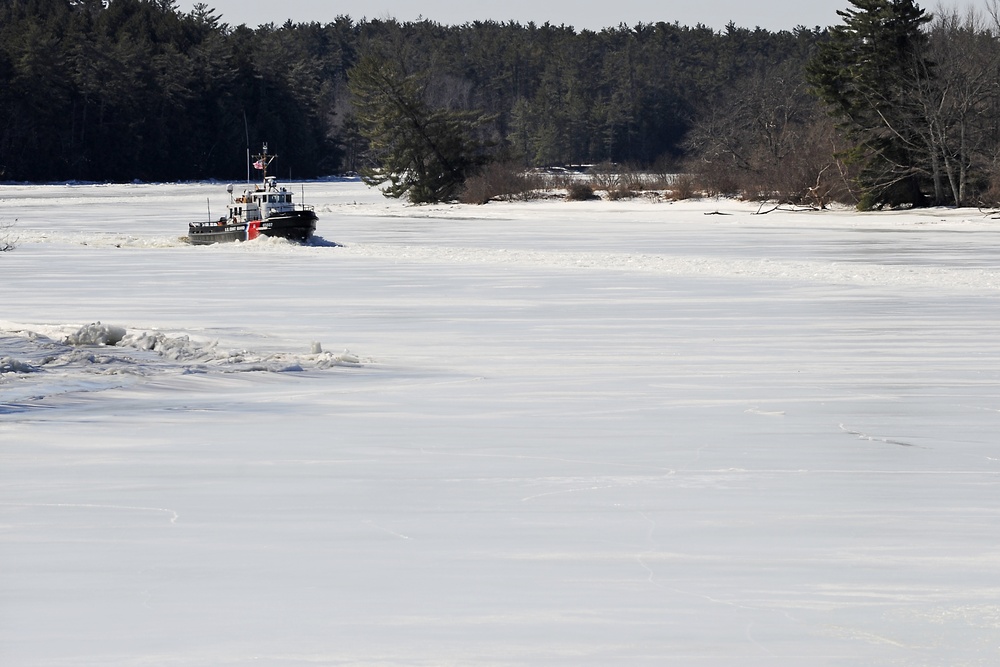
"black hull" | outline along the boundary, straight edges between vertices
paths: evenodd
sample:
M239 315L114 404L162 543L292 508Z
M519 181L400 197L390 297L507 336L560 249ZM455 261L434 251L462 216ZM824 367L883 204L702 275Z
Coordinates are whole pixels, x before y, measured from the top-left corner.
M315 232L317 217L314 211L306 209L272 216L266 220L259 223L259 235L282 238L298 242L307 242ZM233 222L224 220L217 223L190 223L188 238L192 245L205 245L248 240L248 229L251 223L243 222Z

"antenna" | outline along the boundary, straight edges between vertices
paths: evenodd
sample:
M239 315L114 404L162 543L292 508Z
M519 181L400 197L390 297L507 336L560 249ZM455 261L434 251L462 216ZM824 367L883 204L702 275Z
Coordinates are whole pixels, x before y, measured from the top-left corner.
M248 125L246 113L244 108L243 112L245 128L246 145L247 167L247 184L249 187L250 181L250 172L251 168L250 161L250 149L249 138Z

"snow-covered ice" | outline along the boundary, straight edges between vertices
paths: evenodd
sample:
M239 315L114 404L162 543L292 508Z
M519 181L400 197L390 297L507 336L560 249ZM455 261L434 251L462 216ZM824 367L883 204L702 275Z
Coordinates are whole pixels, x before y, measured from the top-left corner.
M409 207L349 180L304 186L320 217L317 242L306 247L273 240L201 248L180 242L187 223L225 205L224 185L1 186L0 223L12 223L19 247L0 256L0 665L716 665L720 666L995 665L1000 654L1000 222L972 209L882 213L757 211L757 207L731 201L538 203Z

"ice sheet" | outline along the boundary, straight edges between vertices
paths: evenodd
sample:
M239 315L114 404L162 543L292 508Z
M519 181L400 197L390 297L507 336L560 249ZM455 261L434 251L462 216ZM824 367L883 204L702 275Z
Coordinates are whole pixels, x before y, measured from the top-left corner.
M939 210L861 215L848 211L755 213L758 207L731 201L530 203L415 207L385 200L355 181L304 184L306 200L318 206L320 242L306 247L270 240L195 248L179 242L186 224L224 206L224 185L0 186L0 220L16 219L17 250L0 255L5 301L0 316L0 380L0 662L6 665L309 664L990 665L1000 660L1000 340L1000 237L996 221L976 210ZM120 344L68 337L98 323L126 330Z

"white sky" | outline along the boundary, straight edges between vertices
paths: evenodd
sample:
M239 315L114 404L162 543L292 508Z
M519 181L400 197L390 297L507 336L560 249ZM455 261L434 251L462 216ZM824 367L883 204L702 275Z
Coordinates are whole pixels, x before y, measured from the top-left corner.
M396 0L373 0L362 3L332 3L322 0L217 0L206 3L223 15L223 20L231 25L246 24L252 27L266 22L282 23L289 18L296 22L329 22L339 15L348 15L355 19L392 17L404 21L424 17L445 24L460 24L468 21L488 19L506 21L564 24L580 29L599 29L624 23L628 25L662 21L691 26L701 23L720 30L730 21L745 27L759 26L771 30L791 29L799 25L810 27L831 25L840 21L835 11L850 6L846 0L770 0L761 4L741 0L715 0L654 2L650 0L619 0L615 2L587 2L556 0L541 3L536 0L511 0L498 4L494 2L473 2L457 3L452 0L426 0L419 2ZM961 0L944 0L944 6L969 6ZM181 11L189 11L195 2L180 2ZM938 2L921 4L929 11L937 7ZM973 5L980 7L986 0L980 0Z

